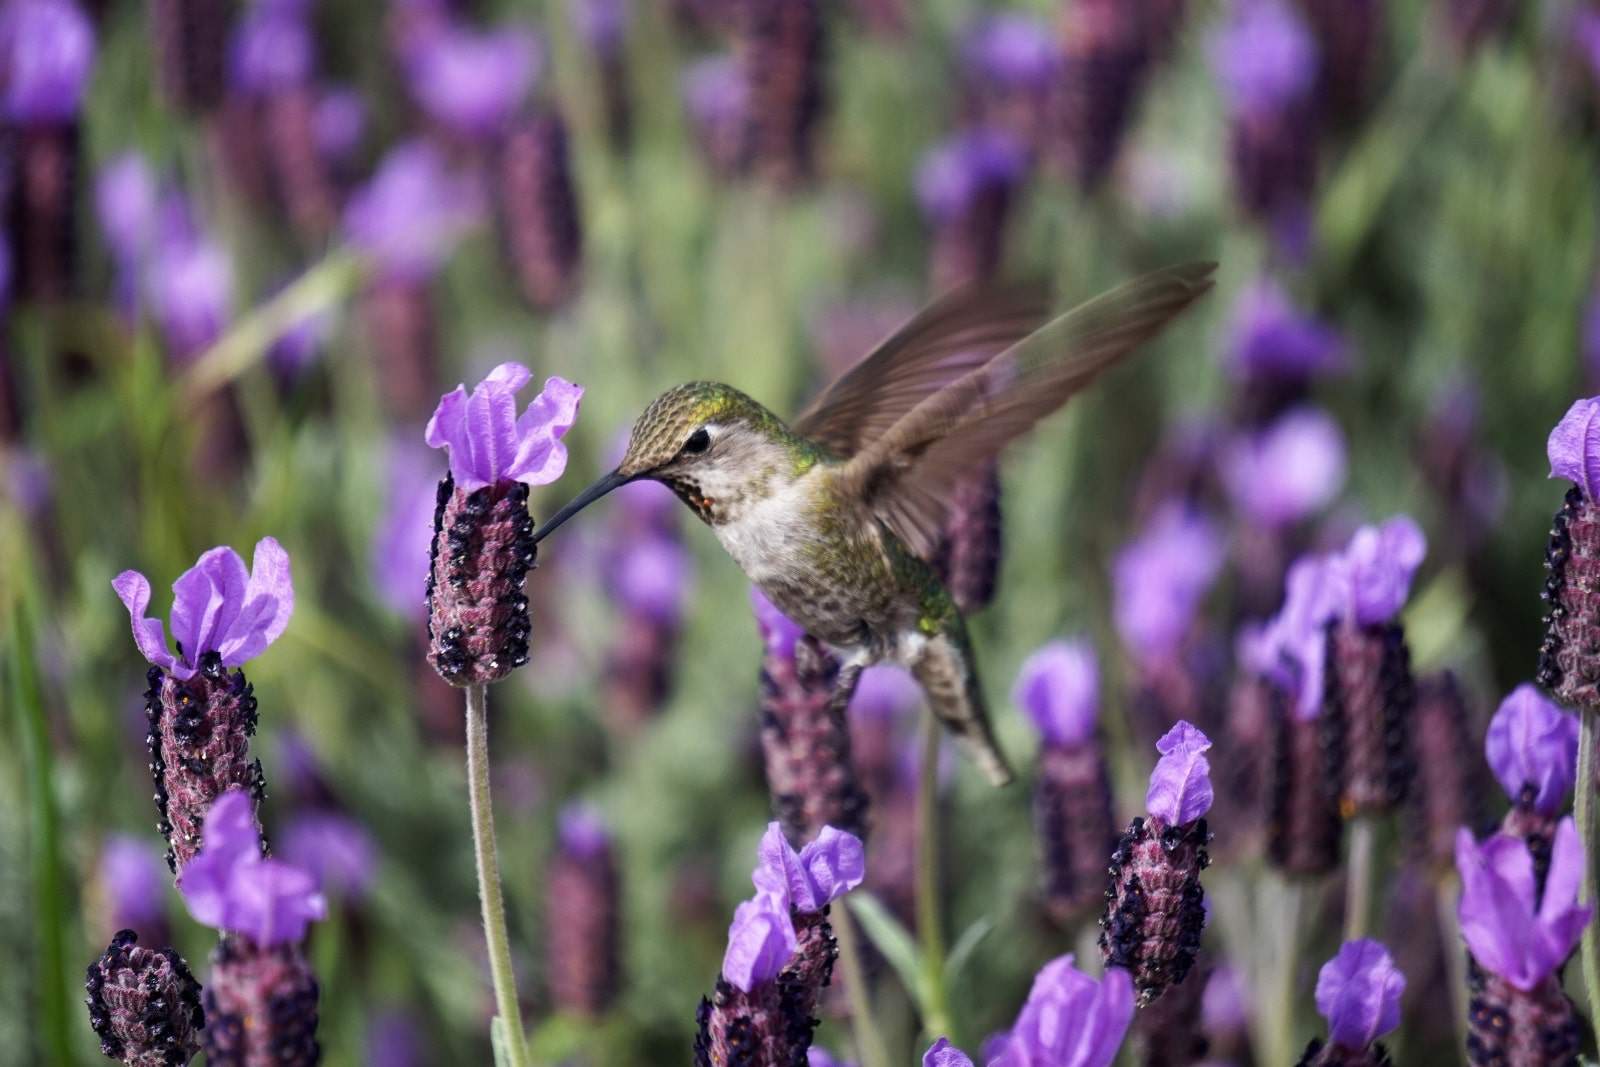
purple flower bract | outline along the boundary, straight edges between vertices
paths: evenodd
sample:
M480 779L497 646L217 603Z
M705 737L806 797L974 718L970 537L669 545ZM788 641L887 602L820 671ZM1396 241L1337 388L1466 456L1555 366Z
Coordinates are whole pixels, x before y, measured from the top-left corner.
M517 417L515 395L532 377L523 365L511 362L499 365L469 394L463 385L442 397L426 429L426 444L449 451L450 470L459 491L468 493L508 480L533 486L554 481L565 471L567 452L560 439L573 425L584 389L556 376L548 379L540 395Z

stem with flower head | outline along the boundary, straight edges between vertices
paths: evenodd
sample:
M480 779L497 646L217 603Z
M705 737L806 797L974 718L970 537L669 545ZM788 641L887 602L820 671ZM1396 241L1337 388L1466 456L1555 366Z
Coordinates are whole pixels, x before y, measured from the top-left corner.
M917 804L918 857L916 889L916 908L918 932L921 948L923 1025L926 1032L935 1038L949 1034L950 1020L945 983L945 951L939 903L938 774L942 738L938 721L930 715L924 717Z
M486 685L474 684L465 689L467 767L477 878L497 1012L504 1025L507 1067L527 1067L529 1062L510 953L492 813L487 736Z
M1594 765L1597 713L1593 708L1585 707L1580 710L1580 727L1575 784L1575 822L1584 851L1584 866L1579 898L1580 904L1591 904L1597 900L1596 858L1600 848L1596 833ZM1581 966L1591 1019L1600 1019L1600 923L1591 918L1584 928L1580 942Z

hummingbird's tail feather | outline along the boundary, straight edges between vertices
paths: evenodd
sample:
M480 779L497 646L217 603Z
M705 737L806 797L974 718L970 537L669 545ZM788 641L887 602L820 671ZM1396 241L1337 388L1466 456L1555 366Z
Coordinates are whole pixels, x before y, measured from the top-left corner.
M954 735L992 785L998 787L1010 784L1015 776L994 736L969 645L962 633L941 633L929 639L918 657L908 666L925 692L932 712L942 725Z

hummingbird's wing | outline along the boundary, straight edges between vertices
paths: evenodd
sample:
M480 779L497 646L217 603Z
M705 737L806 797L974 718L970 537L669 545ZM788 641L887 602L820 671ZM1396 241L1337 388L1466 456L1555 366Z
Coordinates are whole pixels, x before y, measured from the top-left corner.
M1050 295L1042 285L970 285L956 289L927 306L827 387L791 423L792 430L847 459L884 435L923 400L981 366L1046 323L1050 309Z
M1213 263L1193 263L1149 273L1076 307L920 400L879 436L862 446L844 465L839 474L844 492L859 495L879 518L920 555L932 550L943 524L945 501L954 485L998 455L1003 448L1156 333L1212 286Z

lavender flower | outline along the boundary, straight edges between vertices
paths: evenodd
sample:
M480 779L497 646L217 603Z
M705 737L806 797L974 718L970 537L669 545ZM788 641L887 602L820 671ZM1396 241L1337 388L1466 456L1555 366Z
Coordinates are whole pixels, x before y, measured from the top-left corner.
M359 902L367 896L377 874L378 848L370 833L356 820L340 812L314 810L296 814L284 827L278 852L286 862L310 874L314 884L322 891L350 902Z
M1337 955L1320 969L1315 994L1317 1007L1328 1023L1329 1043L1313 1040L1298 1063L1303 1067L1379 1067L1390 1062L1383 1046L1375 1044L1378 1038L1394 1030L1400 1022L1401 1001L1407 982L1382 943L1368 939L1345 941Z
M200 1049L200 1032L207 1024L200 997L200 987L183 959L171 947L154 950L138 946L135 932L125 929L116 934L103 955L88 967L85 981L86 999L92 1029L100 1039L102 1055L134 1067L158 1064L187 1064Z
M1541 696L1532 685L1520 684L1500 705L1489 726L1485 744L1485 753L1489 766L1513 803L1552 817L1560 813L1573 786L1576 773L1579 725L1577 718Z
M1074 0L1067 22L1055 106L1060 141L1058 151L1073 178L1086 190L1097 186L1111 169L1138 104L1166 27L1160 13L1140 11L1117 0Z
M1469 738L1470 717L1461 689L1454 676L1447 672L1417 681L1414 731L1417 756L1417 786L1412 792L1423 851L1434 867L1447 868L1453 861L1456 829L1463 825L1479 825L1480 802L1478 748Z
M1071 953L1048 962L1036 975L1028 997L1011 1030L986 1047L987 1067L1109 1067L1120 1050L1135 1009L1134 984L1127 971L1111 966L1099 983L1076 969Z
M941 1037L925 1052L922 1061L922 1067L974 1067L973 1061L961 1050L953 1046L948 1038Z
M1345 442L1336 422L1324 412L1309 407L1290 411L1265 428L1227 444L1221 457L1220 476L1235 506L1249 522L1279 528L1301 521L1330 502L1343 485L1346 473Z
M1114 618L1126 650L1145 667L1175 660L1185 639L1190 635L1198 609L1222 568L1224 549L1221 533L1207 517L1178 503L1168 503L1156 514L1136 539L1122 549L1113 562Z
M495 163L495 200L505 247L525 298L535 309L553 310L573 299L581 280L583 240L575 181L571 170L566 125L558 113L546 110L514 125L501 143Z
M135 151L118 157L101 171L96 181L95 192L97 216L117 271L116 291L119 309L131 318L136 312L138 305L138 285L142 266L152 246L157 215L157 183L145 158Z
M469 395L462 385L442 397L425 433L427 444L449 452L450 474L439 484L428 586L430 659L443 678L454 685L480 684L500 679L527 660L528 602L522 591L523 578L534 560L533 524L526 507L528 486L556 480L566 468L566 449L560 440L574 423L583 389L560 378L549 378L543 390L518 419L515 396L532 378L522 364L506 363L495 368Z
M1600 479L1600 397L1577 401L1552 431L1546 444L1552 476L1568 479L1574 483L1553 523L1546 554L1547 579L1544 588L1546 636L1540 651L1537 682L1570 706L1600 709L1600 662L1595 661L1594 650L1600 647L1600 603L1590 592L1600 581L1600 511L1595 502Z
M293 4L264 3L250 11L234 29L230 51L229 74L233 89L248 97L265 97L300 87L312 76L315 64L315 46L303 11Z
M120 834L108 839L100 855L96 880L106 898L108 922L117 929L130 929L144 933L148 942L164 941L167 928L165 897L167 887L155 855L144 840Z
M811 1044L817 1001L829 981L837 948L826 917L829 903L860 884L865 875L862 842L853 835L825 825L815 840L797 853L789 846L778 823L773 822L761 840L758 864L751 878L758 892L736 910L715 995L700 1002L695 1053L697 1067L731 1064L741 1052L754 1053L757 1062L792 1063L800 1059Z
M433 522L440 476L437 455L412 441L392 441L387 454L387 490L382 517L374 533L370 557L371 585L384 605L397 614L421 622L426 616L426 600L416 593L427 582Z
M406 59L410 90L427 115L453 133L469 139L487 139L502 131L537 79L542 62L538 41L529 31L517 27L483 34L459 27L447 27L424 37Z
M1340 335L1326 323L1297 311L1280 285L1265 276L1245 288L1235 302L1227 343L1227 369L1234 378L1245 382L1264 380L1297 384L1316 377L1341 372L1348 367L1348 352Z
M208 1063L269 1063L297 1067L311 1067L321 1061L321 1050L317 1040L319 986L299 944L260 945L245 937L230 935L222 938L212 956L212 968L203 999L207 1022L201 1041Z
M342 166L352 161L365 136L368 123L368 113L366 104L358 90L351 88L334 88L323 92L318 99L313 120L313 130L317 151L330 164Z
M810 179L814 169L815 136L824 105L823 67L825 46L822 6L817 0L755 0L733 8L736 45L748 94L749 107L746 118L753 163L762 174L781 185L793 185Z
M962 612L972 613L984 608L993 600L998 582L1002 548L1001 482L998 462L992 463L952 487L948 497L945 524L931 562Z
M620 982L621 927L619 879L610 833L599 814L587 806L572 805L562 811L559 817L557 848L548 873L547 936L551 1001L556 1010L587 1017L603 1014L615 1000Z
M1148 818L1136 817L1111 854L1111 879L1099 941L1107 966L1129 970L1143 1006L1155 1000L1170 986L1183 982L1192 967L1206 919L1199 873L1209 865L1208 845L1211 837L1204 818L1213 801L1209 762L1204 753L1212 746L1208 738L1191 724L1181 721L1156 744L1161 757L1152 773L1146 799Z
M663 703L671 689L679 634L693 565L685 548L671 535L652 531L630 535L618 531L604 553L608 589L618 609L615 635L606 653L603 669L607 712L623 731L633 730L646 722Z
M1469 1016L1468 1054L1475 1066L1507 1061L1521 1049L1539 1049L1542 1057L1527 1062L1566 1063L1576 1058L1581 1034L1573 1007L1562 992L1558 970L1570 956L1593 909L1576 903L1584 865L1583 847L1571 818L1561 820L1555 834L1548 877L1541 897L1536 891L1534 859L1524 841L1500 833L1479 844L1465 828L1457 836L1457 864L1463 884L1458 913L1463 938L1479 970L1474 976Z
M426 1045L411 1013L397 1008L383 1011L372 1018L366 1029L366 1067L421 1067L430 1061L426 1052Z
M178 360L191 360L220 337L229 319L234 273L226 251L195 223L189 203L179 194L170 194L159 211L156 238L148 278L152 310L172 355Z
M701 149L714 173L725 178L740 173L746 165L749 155L748 122L750 93L743 69L734 57L726 55L712 55L696 61L687 67L681 77L680 92Z
M262 948L302 941L309 923L326 917L326 904L310 872L283 861L263 856L254 800L242 790L234 789L219 796L205 816L203 846L179 875L178 886L194 919L224 932L242 934Z
M943 290L993 276L1001 263L1005 225L1012 196L1025 173L1027 161L1023 148L1009 133L980 126L954 136L934 147L923 158L914 177L917 200L934 233L931 273L935 289Z
M274 539L265 537L257 544L251 572L231 548L213 548L175 582L171 622L178 653L168 651L161 620L146 617L151 593L149 581L139 572L124 571L112 584L131 616L135 645L153 666L147 676L150 686L145 696L150 729L147 737L161 832L169 840L168 862L176 874L199 848L201 823L212 802L230 788L249 788L258 798L265 789L260 762L248 760L248 740L255 730L258 703L242 671L226 672L264 651L285 630L294 602L288 555Z
M752 586L750 597L765 647L761 668L762 744L769 789L776 814L793 841L805 841L825 825L833 825L863 836L868 798L859 783L851 754L850 734L845 712L860 677L842 677L837 660L819 642L807 635Z
M451 172L437 151L422 141L411 141L391 150L367 186L353 194L343 216L347 240L373 259L386 275L417 279L431 275L448 255L460 234L478 221L482 203L476 186L469 177Z
M0 14L0 66L6 73L0 94L0 111L8 122L25 127L69 123L77 118L94 65L96 45L93 25L72 0L10 0Z

